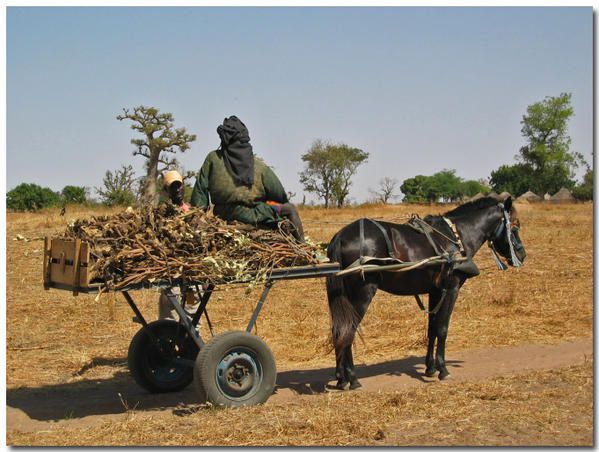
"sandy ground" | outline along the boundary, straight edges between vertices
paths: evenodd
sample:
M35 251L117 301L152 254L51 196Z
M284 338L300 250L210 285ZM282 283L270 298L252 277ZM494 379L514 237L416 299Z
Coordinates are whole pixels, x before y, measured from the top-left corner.
M149 415L155 418L162 412L169 415L174 411L201 409L198 399L191 386L182 392L167 394L148 394L125 375L118 374L114 379L102 381L86 381L69 385L35 388L9 389L7 393L7 431L36 432L45 430L89 427L106 421L123 419L127 416L126 408L135 408L138 416ZM473 349L454 353L448 361L448 367L452 375L450 379L442 382L423 376L424 366L422 357L412 357L366 366L358 366L357 371L363 387L360 391L377 393L381 391L396 390L431 384L449 384L509 375L520 375L536 371L579 365L592 358L593 349L592 338L570 342L565 342L555 345L525 345L514 347ZM335 372L332 367L302 370L279 371L275 393L266 404L285 404L303 397L322 396L326 391L325 386Z

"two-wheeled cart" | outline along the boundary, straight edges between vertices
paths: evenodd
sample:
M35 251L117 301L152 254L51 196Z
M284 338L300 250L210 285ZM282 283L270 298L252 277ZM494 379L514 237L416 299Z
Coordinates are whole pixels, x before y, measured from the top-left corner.
M203 314L212 330L206 307L216 286L200 281L184 281L176 279L129 285L113 290L121 293L135 314L142 327L134 336L128 349L128 366L133 377L140 386L151 392L172 392L181 390L192 383L202 399L215 405L228 406L252 405L265 402L274 391L276 379L276 365L272 351L262 339L251 333L265 301L274 283L283 280L323 277L336 274L340 269L338 263L274 269L264 277L264 288L245 330L224 332L205 341L197 328ZM90 283L88 278L89 248L86 243L78 240L46 239L44 258L44 287L72 291L75 296L79 293L95 293L111 291L110 287L103 283ZM147 322L134 301L131 292L144 289L161 289L178 314L180 320L161 320ZM191 288L195 288L200 303L194 314L190 315L185 311L186 295ZM250 275L247 280L228 283L251 282ZM179 296L173 288L180 288Z

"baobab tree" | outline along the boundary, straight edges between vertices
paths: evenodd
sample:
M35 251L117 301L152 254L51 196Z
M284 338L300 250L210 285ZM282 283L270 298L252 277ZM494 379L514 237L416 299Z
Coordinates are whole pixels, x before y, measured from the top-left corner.
M119 121L128 120L132 121L131 128L144 136L140 138L135 138L130 141L136 148L132 155L141 155L147 159L145 165L147 171L144 179L143 194L143 201L151 205L156 205L158 201L156 182L159 175L162 171L178 166L175 156L168 156L177 152L184 152L189 148L189 144L196 140L196 135L187 133L185 128L174 129L174 116L170 113L160 113L156 107L146 107L142 105L134 108L132 112L128 109L123 108L123 114L116 117Z

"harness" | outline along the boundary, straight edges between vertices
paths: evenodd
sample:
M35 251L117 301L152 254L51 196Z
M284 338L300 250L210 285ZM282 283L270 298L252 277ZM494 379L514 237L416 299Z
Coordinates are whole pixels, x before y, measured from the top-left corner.
M432 236L432 232L444 238L458 247L458 252L462 256L467 256L462 242L456 227L454 223L448 218L443 216L442 218L449 227L454 237L450 237L421 219L417 215L413 215L410 219L407 225L419 232L424 234L433 249L437 255L446 257L450 264L453 260L452 255L453 257L457 253L449 254L447 250L439 248Z
M502 262L495 248L494 241L500 238L503 233L507 234L507 238L513 267L520 267L522 263L517 256L515 252L515 247L520 247L522 246L517 240L512 231L519 229L515 226L512 226L511 220L509 214L502 203L497 204L503 209L503 219L502 221L493 234L492 238L488 240L488 244L497 265L500 270L505 270L508 268L506 264Z
M361 218L359 221L360 247L360 265L364 260L363 248L364 246L364 220L368 221L378 227L382 234L386 243L388 253L389 257L395 260L400 260L395 257L394 249L391 241L389 237L387 232L383 226L375 220L367 218Z
M448 217L442 217L452 233L452 238L418 217L417 215L413 215L407 225L419 232L424 234L436 255L416 263L406 263L397 258L390 238L386 229L376 220L365 218L359 219L360 249L360 258L355 264L361 265L370 263L374 260L386 262L392 261L396 264L387 265L387 270L404 271L413 269L427 263L441 264L442 268L439 276L440 286L453 272L457 264L470 260L467 256L461 239L456 226ZM365 243L364 228L365 221L372 223L380 230L387 246L388 258L373 258L364 256L364 247ZM441 309L447 293L450 289L442 287L441 298L433 310L427 311L418 294L414 295L420 309L428 314L434 315ZM457 246L458 251L451 253L435 241L433 234L437 234Z
M414 295L420 309L430 315L435 315L441 308L448 292L454 290L443 286L443 282L456 270L471 276L475 276L479 274L478 268L467 254L456 226L450 219L444 216L441 217L451 232L451 237L423 220L417 215L413 215L406 224L425 236L436 255L417 262L402 262L395 254L392 242L386 229L376 220L365 218L359 219L360 249L359 259L347 268L338 273L338 276L359 271L363 274L367 271L381 270L381 265L372 265L374 260L384 264L384 270L397 272L411 270L426 265L441 265L438 284L442 289L441 297L434 309L427 311L418 293ZM499 269L504 270L508 267L500 259L493 242L497 240L505 233L507 237L513 267L518 267L522 265L515 252L515 247L522 247L512 231L518 228L512 225L509 214L501 202L497 206L503 209L503 219L492 235L488 242ZM364 228L365 221L372 223L380 230L387 247L388 257L378 258L364 256L364 247L365 243ZM439 235L459 249L451 253L436 242L433 235Z
M450 219L444 216L442 218L448 226L454 237L448 236L428 223L421 219L417 215L413 215L407 224L416 230L424 234L433 249L437 255L442 257L446 260L447 268L441 270L439 277L441 281L445 280L454 272L457 263L468 260L466 252L456 226ZM447 292L451 290L443 286L440 299L434 309L427 310L418 294L414 295L420 310L430 315L434 315L438 313L445 300ZM445 249L440 249L432 236L432 233L439 235L458 247L458 251L451 254Z

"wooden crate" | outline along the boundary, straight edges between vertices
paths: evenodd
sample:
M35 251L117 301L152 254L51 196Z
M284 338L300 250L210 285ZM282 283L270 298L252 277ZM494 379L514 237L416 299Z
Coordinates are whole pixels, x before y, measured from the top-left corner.
M44 255L43 278L45 289L54 288L64 289L73 291L73 295L78 295L80 289L90 287L89 269L90 265L90 248L87 242L83 242L78 239L62 239L45 237Z

